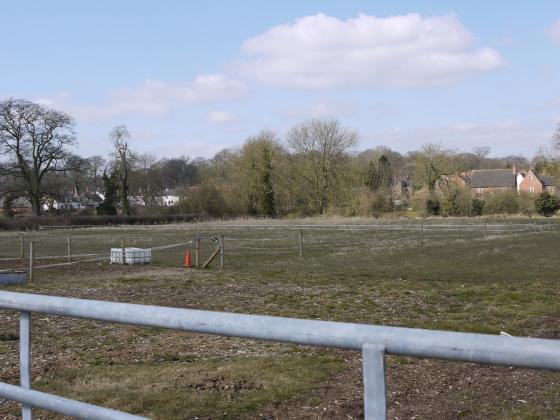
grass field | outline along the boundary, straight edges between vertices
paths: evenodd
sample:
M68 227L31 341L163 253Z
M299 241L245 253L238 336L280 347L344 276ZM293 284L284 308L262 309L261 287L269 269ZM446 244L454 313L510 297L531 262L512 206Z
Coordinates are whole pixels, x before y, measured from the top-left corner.
M366 221L247 222L71 231L74 254L104 254L124 240L127 246L154 247L182 244L202 235L201 261L216 247L209 238L224 234L225 269L220 271L215 261L208 270L183 269L185 244L154 251L154 264L143 266L110 265L104 260L36 270L35 284L7 289L36 293L180 307L425 328L552 338L560 338L559 276L560 226L557 221L514 219L469 221L465 220L425 221L422 234L419 221L388 222ZM47 316L35 315L33 337L34 388L156 418L359 418L363 414L360 353L177 332ZM560 418L560 377L558 373L389 356L387 361L389 418ZM0 381L18 382L18 319L16 313L2 312L0 327ZM36 261L38 265L65 262L68 230L25 233L25 249L33 239L37 257L60 257ZM19 256L19 233L1 233L0 246L0 269L25 267L29 262L11 258ZM18 418L18 404L1 402L0 417ZM304 257L298 258L298 230L304 233ZM40 417L53 418L52 414L40 412Z

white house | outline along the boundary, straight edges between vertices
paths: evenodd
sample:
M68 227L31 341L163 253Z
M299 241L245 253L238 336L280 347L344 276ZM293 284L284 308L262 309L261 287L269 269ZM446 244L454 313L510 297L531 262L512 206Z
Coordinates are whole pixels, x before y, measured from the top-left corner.
M167 207L172 206L179 204L180 197L179 192L178 190L172 189L168 189L166 188L165 194L161 196L162 205Z

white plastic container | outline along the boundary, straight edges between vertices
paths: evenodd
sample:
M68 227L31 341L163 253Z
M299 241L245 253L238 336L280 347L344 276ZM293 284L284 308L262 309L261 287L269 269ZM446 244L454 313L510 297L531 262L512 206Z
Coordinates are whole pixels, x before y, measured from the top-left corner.
M124 263L127 264L144 264L151 263L151 249L145 249L128 247L125 248ZM111 248L111 264L123 264L122 248Z

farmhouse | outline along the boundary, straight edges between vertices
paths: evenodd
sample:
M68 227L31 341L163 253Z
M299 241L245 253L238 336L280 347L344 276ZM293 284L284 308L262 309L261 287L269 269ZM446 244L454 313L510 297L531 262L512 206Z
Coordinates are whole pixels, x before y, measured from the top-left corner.
M510 169L473 170L471 176L471 186L473 193L480 195L491 192L502 191L512 191L523 192L531 194L539 194L546 190L552 194L556 194L556 181L554 176L540 175L532 168L527 171L519 171L515 165Z
M515 191L517 186L516 175L516 167L512 169L501 169L479 170L473 170L471 176L471 187L474 194L482 194L491 192L512 190Z

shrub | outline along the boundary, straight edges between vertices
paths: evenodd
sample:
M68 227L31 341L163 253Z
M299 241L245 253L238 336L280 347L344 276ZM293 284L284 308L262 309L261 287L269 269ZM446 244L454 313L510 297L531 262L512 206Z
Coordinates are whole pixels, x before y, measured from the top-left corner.
M473 198L471 201L471 214L474 216L478 216L482 215L484 207L484 201L478 198Z
M442 205L442 211L444 215L451 216L467 216L471 214L471 204L470 193L464 190L454 189L449 192L444 199Z
M431 197L426 200L425 205L426 214L436 216L440 214L441 207L440 202L436 197Z
M381 193L377 193L373 198L370 205L372 212L389 212L393 211L393 202L391 196L387 194Z
M520 209L519 198L516 191L498 192L500 191L485 195L485 202L483 212L488 215L497 214L518 214Z
M548 217L552 215L560 209L560 200L556 197L545 191L538 196L535 201L535 206L538 213Z
M212 186L203 186L189 197L183 200L181 204L180 203L181 208L187 212L192 213L205 214L214 217L222 217L227 213L226 204L224 197L221 191Z

